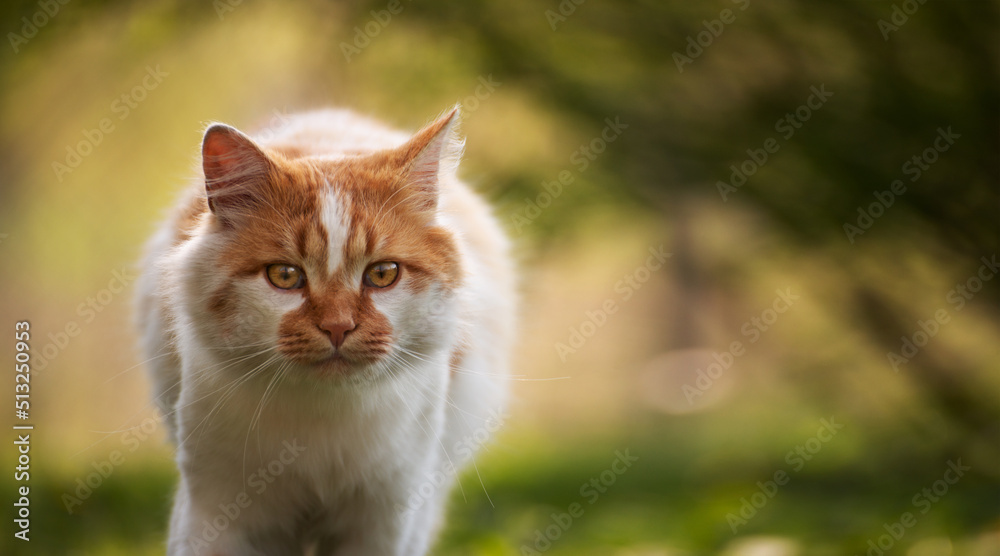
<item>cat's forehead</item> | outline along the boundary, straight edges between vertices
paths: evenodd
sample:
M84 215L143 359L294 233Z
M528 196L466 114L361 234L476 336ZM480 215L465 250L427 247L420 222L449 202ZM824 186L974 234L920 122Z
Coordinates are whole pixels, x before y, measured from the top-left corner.
M287 202L285 214L289 216L291 237L286 236L284 241L293 240L297 256L322 274L332 277L339 274L346 277L361 271L366 260L391 241L391 230L398 228L398 211L393 210L392 177L346 160L334 161L313 159L298 161L296 171L288 172L282 190ZM302 201L303 194L309 199Z
M270 178L265 199L257 206L259 211L238 234L233 247L244 254L241 272L249 275L263 263L286 262L304 267L312 282L320 287L355 283L368 264L383 258L406 263L412 273L451 281L457 273L452 238L422 212L414 210L408 185L401 186L399 175L374 164L353 164L348 160L286 159Z
M356 254L358 250L354 240L365 230L358 229L363 225L359 218L353 216L352 196L349 191L335 189L331 184L327 183L325 187L321 188L318 192L316 221L325 240L325 266L328 273L332 275L344 265L349 255Z
M297 247L307 247L303 254L315 254L320 243L309 237L306 228L311 226L320 231L324 251L341 251L348 245L354 231L362 231L372 223L365 216L370 210L369 205L382 195L381 187L368 176L360 175L348 165L305 159L287 164L274 182L275 203L265 207L275 211L278 217L298 222L300 229L296 230L297 238Z

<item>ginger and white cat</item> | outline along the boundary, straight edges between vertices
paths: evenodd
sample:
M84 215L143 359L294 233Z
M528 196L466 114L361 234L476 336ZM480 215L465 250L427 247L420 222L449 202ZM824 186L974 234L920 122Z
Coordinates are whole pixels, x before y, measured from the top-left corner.
M506 240L486 204L454 176L463 144L456 136L457 107L410 137L347 111L325 110L293 115L256 141L232 127L214 123L205 132L202 148L203 175L150 242L139 289L138 318L158 404L168 426L181 476L171 519L168 555L422 555L433 541L455 471L470 460L475 445L502 412L515 305L513 273Z

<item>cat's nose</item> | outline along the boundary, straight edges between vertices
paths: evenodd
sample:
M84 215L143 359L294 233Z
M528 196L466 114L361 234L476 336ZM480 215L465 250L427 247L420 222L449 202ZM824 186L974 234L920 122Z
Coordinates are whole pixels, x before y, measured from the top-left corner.
M342 345L347 334L354 330L356 326L352 319L342 320L344 319L326 319L319 326L329 337L331 342L336 349Z

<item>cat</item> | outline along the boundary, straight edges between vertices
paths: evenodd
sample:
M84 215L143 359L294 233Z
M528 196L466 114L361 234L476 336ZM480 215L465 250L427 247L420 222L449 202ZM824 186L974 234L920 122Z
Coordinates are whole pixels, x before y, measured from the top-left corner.
M168 555L421 555L427 552L441 526L445 500L458 472L502 416L515 316L515 274L506 237L485 202L455 176L464 143L457 135L458 106L410 136L346 110L320 110L290 115L255 139L228 125L212 123L203 134L200 177L148 244L138 288L137 319L157 403L175 447L180 477L169 525Z

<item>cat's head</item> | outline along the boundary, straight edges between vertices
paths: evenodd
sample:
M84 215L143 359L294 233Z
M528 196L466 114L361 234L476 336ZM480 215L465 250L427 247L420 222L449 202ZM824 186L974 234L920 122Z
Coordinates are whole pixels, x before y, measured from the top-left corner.
M429 357L451 341L456 327L455 293L463 275L455 236L441 224L438 205L442 181L452 179L462 143L455 136L456 109L421 130L398 148L363 155L340 157L295 157L265 148L234 128L216 123L204 135L202 152L207 208L186 286L194 305L192 321L208 348L279 364L292 375L345 376L383 372L396 360L411 361Z

